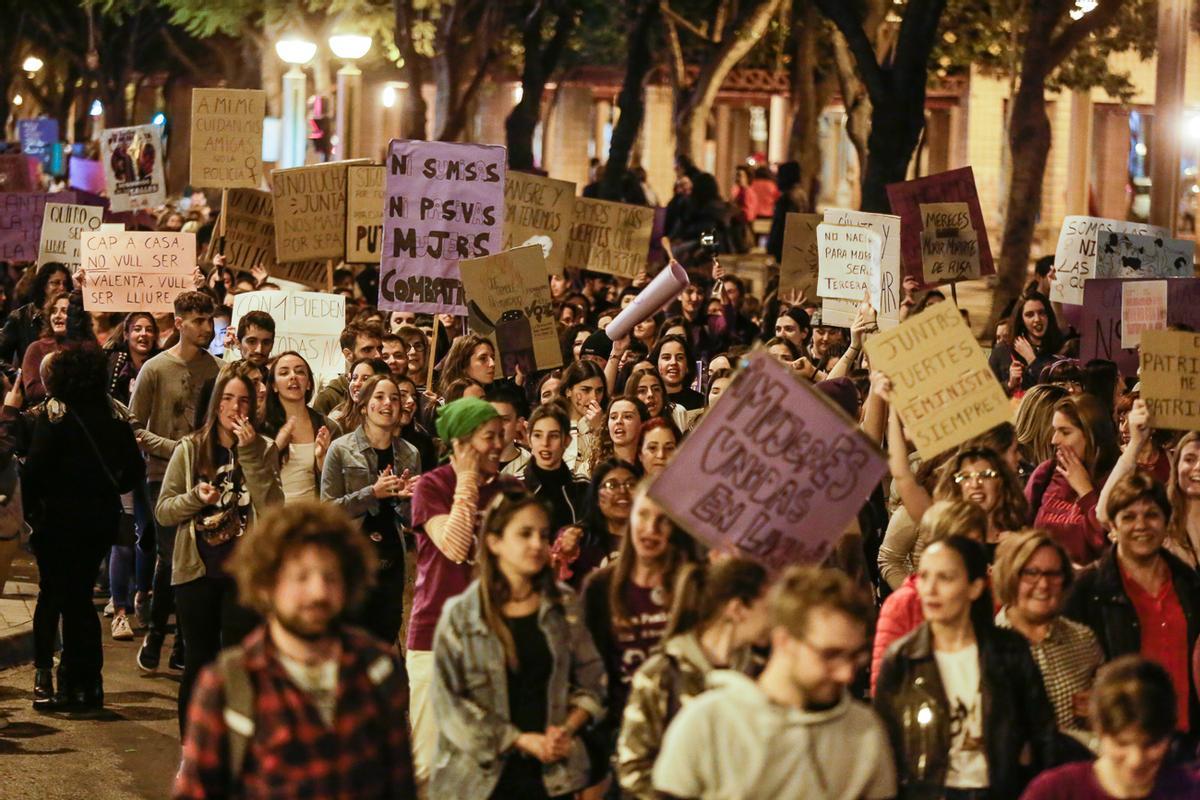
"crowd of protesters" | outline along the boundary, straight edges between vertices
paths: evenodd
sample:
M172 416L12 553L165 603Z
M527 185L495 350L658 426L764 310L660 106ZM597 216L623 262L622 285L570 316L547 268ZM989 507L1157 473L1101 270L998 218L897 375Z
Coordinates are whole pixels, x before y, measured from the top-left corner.
M7 266L0 346L6 385L0 425L0 496L22 500L39 572L31 703L40 712L86 716L104 708L102 631L94 597L107 594L112 639L142 641L126 653L146 676L179 670L178 721L183 748L174 797L685 798L944 798L948 800L1200 797L1195 761L1200 734L1200 437L1154 430L1137 386L1110 362L1073 360L1079 337L1060 324L1040 271L997 332L990 363L1012 400L1012 420L934 459L920 460L891 401L891 381L864 358L875 314L864 302L849 329L824 323L819 300L765 286L763 298L700 249L688 258L692 281L671 304L614 342L603 329L650 281L576 272L550 280L564 366L503 378L492 342L465 329L461 318L378 310L374 270L337 269L332 290L347 297L343 374L321 386L305 355L275 348L275 319L256 310L218 340L215 322L229 319L234 294L282 288L264 271L229 271L199 203L187 214L164 212L160 229L195 229L204 257L171 314L92 314L82 307L87 275L56 264ZM758 346L810 381L888 452L889 474L847 528L828 563L772 572L738 553L709 548L673 523L646 491ZM807 203L789 169L773 184L765 173L740 170L732 202L747 221ZM720 194L710 176L680 164L679 237L713 229ZM947 299L906 282L903 314Z

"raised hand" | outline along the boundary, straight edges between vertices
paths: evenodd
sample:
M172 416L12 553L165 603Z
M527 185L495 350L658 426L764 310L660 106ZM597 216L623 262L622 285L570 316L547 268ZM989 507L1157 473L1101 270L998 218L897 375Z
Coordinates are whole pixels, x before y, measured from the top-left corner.
M238 446L247 446L253 442L256 436L256 432L248 417L239 417L237 422L233 425L233 432Z
M392 466L390 466L383 470L380 474L373 486L373 494L378 499L382 499L393 498L399 496L402 486L402 482L400 478L394 474Z
M280 428L275 437L275 443L278 450L282 451L286 450L291 441L297 421L295 417L289 417L285 423Z
M450 457L450 461L456 475L460 478L465 475L478 475L480 455L468 441L454 441L453 450Z

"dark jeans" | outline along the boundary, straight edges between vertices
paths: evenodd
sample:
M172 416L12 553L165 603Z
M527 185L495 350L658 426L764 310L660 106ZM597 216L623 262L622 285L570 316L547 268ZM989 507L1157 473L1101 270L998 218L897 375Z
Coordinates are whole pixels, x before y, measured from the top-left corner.
M162 481L148 481L147 486L147 500L155 534L156 557L152 585L153 593L150 612L150 634L160 642L171 632L170 623L171 614L175 611L175 595L171 584L174 542L177 528L159 524L153 513L160 494L162 485Z
M175 598L185 650L185 661L179 689L178 708L181 737L184 731L188 706L194 684L202 668L214 660L221 649L237 644L256 627L260 620L254 612L238 605L236 584L231 578L206 576L175 587Z
M93 586L100 563L107 548L102 544L80 542L47 529L34 539L34 547L39 573L39 593L33 620L36 668L52 668L56 634L60 615L62 619L63 649L60 665L63 673L69 676L72 684L86 686L100 677L103 661L99 620L93 601Z
M377 571L375 584L369 592L365 601L357 613L351 619L352 624L360 626L390 646L395 646L404 618L405 564L402 556L389 565Z

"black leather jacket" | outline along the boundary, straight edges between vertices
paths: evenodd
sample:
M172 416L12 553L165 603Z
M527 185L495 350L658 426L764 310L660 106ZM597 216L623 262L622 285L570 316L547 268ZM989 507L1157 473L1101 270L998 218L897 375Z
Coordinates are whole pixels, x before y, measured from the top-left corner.
M984 742L989 782L988 796L997 800L1011 800L1019 796L1030 779L1040 771L1055 764L1058 757L1052 708L1039 671L1024 638L1009 630L994 628L976 631L980 658ZM925 623L892 645L882 663L874 703L888 730L896 759L900 796L905 800L933 800L943 797L951 742L949 705L934 655L930 625Z
M1141 648L1140 623L1135 609L1125 590L1114 545L1094 564L1079 575L1072 586L1064 607L1064 615L1091 628L1109 661L1124 654L1139 653ZM1187 642L1189 661L1200 633L1200 576L1180 559L1163 549L1162 555L1170 570L1175 591L1187 623ZM1200 722L1200 700L1197 696L1194 681L1189 681L1189 729L1195 732Z

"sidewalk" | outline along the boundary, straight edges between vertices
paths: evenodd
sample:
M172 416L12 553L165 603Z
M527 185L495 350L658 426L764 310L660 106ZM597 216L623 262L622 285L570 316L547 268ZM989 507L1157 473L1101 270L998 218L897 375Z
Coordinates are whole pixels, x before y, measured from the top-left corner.
M12 566L12 574L0 595L0 670L30 661L33 655L32 616L37 593L37 581L36 568L32 556L22 550L17 555Z

